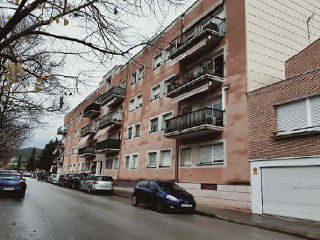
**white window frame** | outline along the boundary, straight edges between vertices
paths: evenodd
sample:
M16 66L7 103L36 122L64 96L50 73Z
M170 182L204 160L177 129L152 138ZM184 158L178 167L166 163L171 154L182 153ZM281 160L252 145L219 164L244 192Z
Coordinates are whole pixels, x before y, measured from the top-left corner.
M182 167L191 167L193 162L192 153L192 147L188 146L190 147L182 147L180 148L179 161L179 166ZM181 155L182 157L181 151L185 149L190 149L191 154L190 161L190 165L186 165L182 164L182 162Z
M164 60L163 51L160 52L153 57L153 71L154 71L164 65ZM156 66L157 58L159 57L161 57L161 62L159 62Z
M126 170L137 170L139 166L139 153L130 153L132 154L128 154L124 155L124 164L123 169ZM134 161L133 163L134 156L137 156L137 167L134 167ZM126 166L127 159L129 159L129 161L128 166Z
M134 133L133 138L139 138L141 135L141 123L138 123L134 125ZM139 136L137 136L137 127L138 125L140 130L139 131Z
M147 154L147 163L146 167L149 168L158 168L158 167L159 163L158 165L159 159L158 161L159 156L158 152L160 151L148 151ZM155 166L150 166L150 154L154 154L155 152L156 156L156 162Z
M159 166L157 167L162 168L171 168L172 164L172 150L171 148L167 148L165 149L161 149L159 152L160 161L159 162ZM170 151L170 165L162 165L163 159L162 160L163 154L163 152L167 152Z
M143 94L141 93L140 95L139 93L136 97L135 104L135 106L136 104L135 109L141 108L143 104ZM139 105L139 98L141 98L141 102Z
M112 158L106 158L105 161L105 165L104 163L105 167L104 165L104 170L112 170L113 169L114 159ZM107 161L110 160L108 161L112 160L111 167L112 168L107 168Z
M129 170L130 168L130 155L124 155L124 163L123 167L125 170ZM129 160L128 166L126 165L127 161L127 157Z
M160 117L159 116L155 116L149 119L149 134L151 134L159 132L159 121ZM157 131L150 131L152 130L152 126L151 122L154 120L157 119L158 123L157 124Z
M162 84L158 83L152 87L150 93L150 102L152 102L156 100L161 98L162 97L161 94L161 85ZM156 99L155 95L156 96L154 93L155 89L159 89L158 97Z
M137 76L137 72L136 71L132 73L130 78L130 82L131 86L137 83L138 81ZM133 76L135 76L135 80L133 83Z
M161 116L160 131L164 131L165 130L164 126L165 124L164 120L164 116L167 115L171 114L171 118L168 119L170 119L174 117L173 112L174 111L167 111L169 112L162 113Z
M137 80L138 82L142 80L144 78L145 74L145 65L143 64L139 69L138 67L137 74Z
M135 153L137 154L131 154L131 159L132 163L131 164L131 168L129 169L138 169L139 163L139 154ZM135 155L137 157L136 168L134 165L135 161L134 163L134 159Z
M128 140L132 139L134 135L133 134L133 126L129 126L127 129L127 140ZM131 128L131 136L129 135L129 131Z
M113 161L113 169L116 170L119 168L119 157L115 157ZM114 163L118 162L117 163L117 164Z
M135 109L135 98L133 98L129 100L129 104L128 109L129 112L133 112Z

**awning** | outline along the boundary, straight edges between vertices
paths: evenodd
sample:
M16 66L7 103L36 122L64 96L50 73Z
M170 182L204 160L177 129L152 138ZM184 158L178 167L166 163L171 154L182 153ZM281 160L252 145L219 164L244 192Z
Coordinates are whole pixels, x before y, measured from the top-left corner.
M194 52L198 50L205 45L206 45L207 41L207 39L205 39L203 40L188 50L184 53L179 55L179 57L178 57L172 61L171 62L171 66L175 65L177 63L190 55Z
M181 101L194 95L205 91L209 89L209 85L207 84L204 85L190 91L180 95L172 99L173 104L175 102Z
M90 135L86 135L88 136L82 137L77 146L78 149L85 147L87 144L88 138L89 140Z
M111 127L112 126L108 126L108 127L102 129L98 131L98 134L97 132L93 138L94 140L98 140L99 138L106 134Z

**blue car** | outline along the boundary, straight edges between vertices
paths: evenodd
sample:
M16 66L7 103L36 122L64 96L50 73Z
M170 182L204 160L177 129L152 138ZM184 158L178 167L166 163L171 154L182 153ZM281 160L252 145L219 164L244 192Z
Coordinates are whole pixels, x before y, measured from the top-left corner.
M0 195L4 195L2 194L6 192L11 193L16 193L20 198L24 198L27 185L24 179L23 178L21 173L17 172L13 172L7 171L8 172L2 171L4 172L0 172Z
M137 206L142 203L153 206L156 210L160 212L166 209L177 210L187 210L191 212L195 211L196 203L192 195L187 192L177 184L172 182L167 181L145 180L138 183L134 190L132 197L132 205Z

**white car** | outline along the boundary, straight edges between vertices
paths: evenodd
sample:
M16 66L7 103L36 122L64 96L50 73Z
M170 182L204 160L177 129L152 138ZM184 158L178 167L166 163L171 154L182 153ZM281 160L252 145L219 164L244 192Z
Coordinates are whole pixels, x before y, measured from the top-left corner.
M51 181L50 182L54 184L58 184L58 181L60 174L53 174L52 178L51 176Z
M114 182L112 177L110 176L104 176L100 175L90 174L81 182L80 187L80 191L87 191L88 193L92 193L98 191L105 191L111 193L113 193L114 189Z

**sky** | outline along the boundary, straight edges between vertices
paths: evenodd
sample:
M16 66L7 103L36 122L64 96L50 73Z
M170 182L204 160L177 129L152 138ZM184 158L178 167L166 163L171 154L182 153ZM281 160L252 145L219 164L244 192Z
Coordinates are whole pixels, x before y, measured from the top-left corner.
M138 34L142 36L150 37L154 35L155 32L162 28L167 26L176 18L195 2L195 0L184 0L185 2L183 5L176 8L172 7L166 10L165 14L156 14L156 18L152 15L145 12L145 16L132 19L130 19L131 28L129 34L133 35ZM24 147L31 147L44 148L45 144L49 142L51 139L60 138L60 137L56 135L58 127L63 125L64 114L56 115L46 116L43 120L47 123L46 127L36 129L33 133L31 138L26 143ZM71 97L68 97L67 102L70 111L74 108L91 93L98 88L99 83L108 70L100 68L101 70L97 69L96 71L90 73L90 86L83 86L79 88L79 93ZM80 63L75 60L77 59L69 59L68 63L65 66L65 71L71 71L76 73L86 69L86 63ZM70 24L67 29L55 29L61 34L72 34L76 35L79 34L75 28ZM110 70L116 63L107 65ZM64 33L60 31L67 31ZM121 63L124 64L125 60Z

